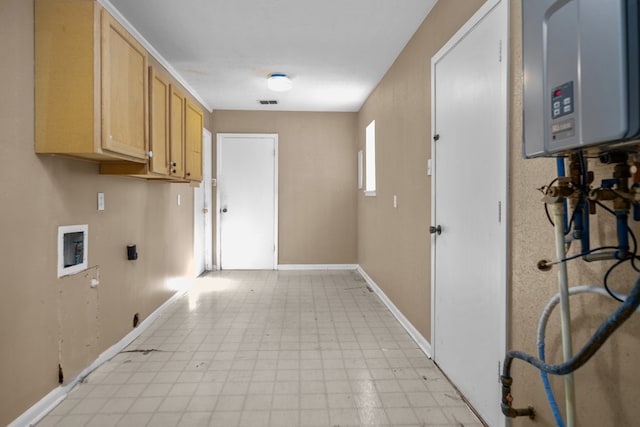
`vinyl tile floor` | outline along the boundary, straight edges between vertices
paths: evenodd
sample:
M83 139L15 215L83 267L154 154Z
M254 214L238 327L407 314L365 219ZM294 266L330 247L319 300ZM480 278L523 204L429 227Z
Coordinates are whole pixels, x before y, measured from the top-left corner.
M210 273L196 280L190 291L167 308L157 320L122 352L98 368L73 389L59 405L38 423L38 427L61 426L171 426L268 427L427 426L482 427L482 423L467 406L449 382L421 350L356 271L224 271Z

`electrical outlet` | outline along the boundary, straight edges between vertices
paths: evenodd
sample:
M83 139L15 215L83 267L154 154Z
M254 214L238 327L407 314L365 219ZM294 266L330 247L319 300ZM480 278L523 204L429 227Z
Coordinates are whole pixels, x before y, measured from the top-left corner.
M98 211L104 211L105 209L105 194L102 192L98 192L97 195L97 207Z

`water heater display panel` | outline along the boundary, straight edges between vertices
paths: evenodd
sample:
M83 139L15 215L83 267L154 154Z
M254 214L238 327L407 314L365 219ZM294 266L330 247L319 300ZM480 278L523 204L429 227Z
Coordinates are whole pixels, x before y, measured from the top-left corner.
M552 106L551 110L553 119L557 119L572 113L574 112L573 82L569 82L553 89L551 96Z

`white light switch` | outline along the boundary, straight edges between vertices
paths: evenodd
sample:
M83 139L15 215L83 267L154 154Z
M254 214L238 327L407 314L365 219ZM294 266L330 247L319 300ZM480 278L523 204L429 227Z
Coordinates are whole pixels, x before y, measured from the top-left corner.
M181 196L179 193L177 196L177 205L180 206L181 204Z
M397 196L395 193L393 196L393 207L396 208L397 208Z
M98 194L97 192L97 207L98 211L104 211L105 209L105 196L103 192L99 192Z

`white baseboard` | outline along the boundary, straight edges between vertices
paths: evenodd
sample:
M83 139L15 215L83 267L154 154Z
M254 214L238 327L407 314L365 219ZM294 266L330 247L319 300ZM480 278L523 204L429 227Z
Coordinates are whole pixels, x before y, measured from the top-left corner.
M21 415L8 425L8 427L20 427L33 426L37 423L60 403L76 385L101 365L115 356L145 331L164 311L170 305L186 293L188 289L184 289L177 292L169 299L154 311L135 328L115 344L100 355L90 366L86 368L70 381L54 389Z
M359 266L355 264L279 264L277 267L278 270L288 271L289 270L356 270Z
M358 273L363 277L369 286L391 312L409 334L423 352L430 358L432 358L432 350L430 344L422 335L400 311L373 280L368 275L358 264L357 269Z

